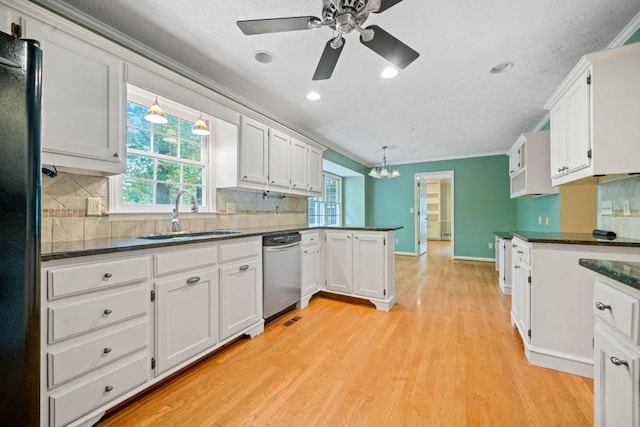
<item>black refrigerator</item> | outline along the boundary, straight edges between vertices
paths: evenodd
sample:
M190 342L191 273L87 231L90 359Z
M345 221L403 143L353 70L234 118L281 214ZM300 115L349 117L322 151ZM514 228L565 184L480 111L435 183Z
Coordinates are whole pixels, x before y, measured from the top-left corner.
M39 322L40 270L40 210L41 188L40 158L42 53L36 41L17 39L0 31L0 257L0 426L27 426L39 424L40 344Z

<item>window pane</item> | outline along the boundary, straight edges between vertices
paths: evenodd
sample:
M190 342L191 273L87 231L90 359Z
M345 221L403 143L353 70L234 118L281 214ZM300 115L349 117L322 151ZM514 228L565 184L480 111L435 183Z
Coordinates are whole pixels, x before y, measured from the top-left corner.
M185 165L183 171L184 176L183 181L184 183L193 184L198 184L203 185L203 167Z
M149 152L151 145L151 137L149 131L128 127L127 130L127 148L139 150Z
M157 181L167 181L179 183L180 181L180 166L178 163L161 160L158 160L157 173Z
M129 101L127 101L127 125L132 126L143 129L149 129L150 123L144 119L149 107L145 106Z
M177 157L178 147L177 140L176 138L163 135L154 134L154 152L160 154L168 156Z
M179 136L181 140L190 142L199 143L201 139L201 136L192 133L192 129L195 123L187 120L181 119L180 122L179 129L180 133Z
M153 168L154 164L153 159L141 156L129 154L127 156L127 167L125 175L126 177L139 178L145 178L151 180L153 179Z
M180 146L180 158L185 159L200 161L202 156L201 153L201 145L199 141L197 143L191 142L187 142L183 140Z
M165 124L153 124L153 133L167 135L177 140L178 134L178 125L179 121L178 117L173 115L167 114L165 116L169 122Z
M126 204L153 204L153 182L140 180L126 177L123 180L123 202Z
M196 202L199 206L203 204L203 187L201 186L189 185L185 185L183 188L189 191L196 199ZM184 195L181 198L181 205L190 205L190 200L188 196Z
M156 183L156 204L163 205L170 205L174 204L177 194L180 189L178 185L171 184L167 183Z

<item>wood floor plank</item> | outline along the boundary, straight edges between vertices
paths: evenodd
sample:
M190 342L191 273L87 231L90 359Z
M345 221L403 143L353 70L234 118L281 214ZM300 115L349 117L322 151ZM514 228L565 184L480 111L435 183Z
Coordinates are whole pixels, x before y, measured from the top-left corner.
M593 380L529 365L524 355L522 341L510 322L510 297L500 292L493 263L451 260L449 242L429 242L429 253L420 257L396 256L396 276L397 304L390 313L380 312L369 306L325 298L314 298L306 309L292 312L267 327L264 334L251 340L241 340L223 349L147 395L109 415L98 426L241 426L554 426L588 426L593 424ZM283 323L296 315L302 318L287 328Z

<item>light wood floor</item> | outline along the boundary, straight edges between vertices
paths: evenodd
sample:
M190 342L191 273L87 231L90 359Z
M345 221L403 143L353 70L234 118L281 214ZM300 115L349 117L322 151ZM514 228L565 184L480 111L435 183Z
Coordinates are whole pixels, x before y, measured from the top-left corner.
M368 306L315 297L306 309L293 312L267 327L264 334L252 340L241 340L192 368L184 374L106 419L99 426L214 426L218 425L293 426L585 426L593 424L593 380L529 365L524 357L521 340L509 322L510 298L499 291L493 263L450 260L448 242L430 242L428 254L418 257L396 256L397 304L390 313L379 312ZM289 328L282 325L294 315L302 317Z

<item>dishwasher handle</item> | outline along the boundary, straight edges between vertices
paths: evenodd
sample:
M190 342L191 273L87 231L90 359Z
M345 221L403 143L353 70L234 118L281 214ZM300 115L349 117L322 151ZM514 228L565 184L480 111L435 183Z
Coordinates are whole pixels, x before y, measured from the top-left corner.
M291 248L298 246L300 246L300 242L296 242L291 244L278 246L274 246L264 247L264 250L268 252L277 252Z

